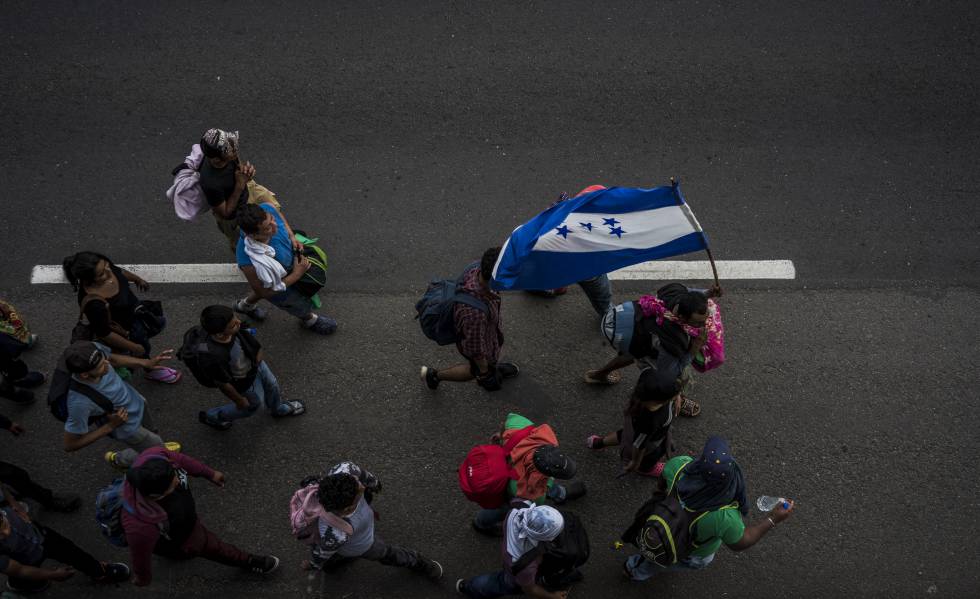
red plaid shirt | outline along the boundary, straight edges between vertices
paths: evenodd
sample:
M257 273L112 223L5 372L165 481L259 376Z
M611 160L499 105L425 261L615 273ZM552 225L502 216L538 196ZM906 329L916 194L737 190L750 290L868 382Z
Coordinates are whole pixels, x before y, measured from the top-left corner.
M496 292L481 286L479 279L479 267L469 271L465 276L462 290L485 302L489 309L488 313L458 302L454 308L454 318L457 335L457 348L461 355L472 360L484 359L491 364L497 363L503 343L503 336L500 319L500 296Z

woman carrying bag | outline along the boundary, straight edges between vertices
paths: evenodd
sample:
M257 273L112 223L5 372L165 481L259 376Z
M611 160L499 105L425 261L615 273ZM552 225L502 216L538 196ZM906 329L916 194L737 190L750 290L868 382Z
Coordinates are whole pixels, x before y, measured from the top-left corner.
M77 299L80 311L78 323L72 332L72 342L80 340L100 341L116 351L141 358L148 357L151 349L149 339L162 331L166 323L160 302L144 300L140 301L128 286L131 282L141 291L149 290L149 284L137 275L117 266L106 256L91 251L83 251L67 257L63 260L63 272L77 294ZM144 376L150 380L171 384L176 383L181 377L180 371L167 367L160 366L147 371Z

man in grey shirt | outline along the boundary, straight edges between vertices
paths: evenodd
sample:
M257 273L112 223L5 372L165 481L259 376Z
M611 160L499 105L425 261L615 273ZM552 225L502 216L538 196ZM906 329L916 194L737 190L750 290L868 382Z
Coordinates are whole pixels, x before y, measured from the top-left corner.
M358 558L371 560L386 565L401 567L423 574L435 582L443 576L443 568L438 562L424 557L417 551L386 543L374 533L375 514L370 504L374 494L380 492L381 485L377 477L351 462L342 462L331 468L319 482L318 497L324 512L317 523L319 536L311 551L311 560L303 564L306 569L330 567L349 560Z

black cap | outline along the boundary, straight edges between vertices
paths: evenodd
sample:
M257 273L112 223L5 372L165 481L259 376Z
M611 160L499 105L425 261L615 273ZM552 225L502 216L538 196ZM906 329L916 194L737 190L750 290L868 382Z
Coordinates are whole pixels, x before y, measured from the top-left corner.
M577 464L568 456L559 450L558 447L551 445L545 445L535 450L533 460L535 467L540 473L559 479L569 479L573 478L577 470Z
M71 344L64 352L63 356L67 369L71 373L76 374L88 372L95 368L105 358L105 354L93 342L87 341L80 341Z

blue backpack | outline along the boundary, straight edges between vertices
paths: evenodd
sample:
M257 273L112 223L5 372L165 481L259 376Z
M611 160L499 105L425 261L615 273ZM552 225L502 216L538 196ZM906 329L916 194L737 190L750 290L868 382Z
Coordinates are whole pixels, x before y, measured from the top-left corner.
M485 302L461 290L462 283L467 273L480 263L474 262L468 266L457 279L433 280L415 307L422 331L427 337L440 345L447 345L457 342L457 337L454 316L454 307L456 303L465 304L489 314L489 309Z
M132 513L132 509L125 505L123 498L123 490L125 477L119 477L98 492L95 503L96 507L96 513L95 518L101 533L111 544L117 547L128 547L122 524L121 513L124 508Z

